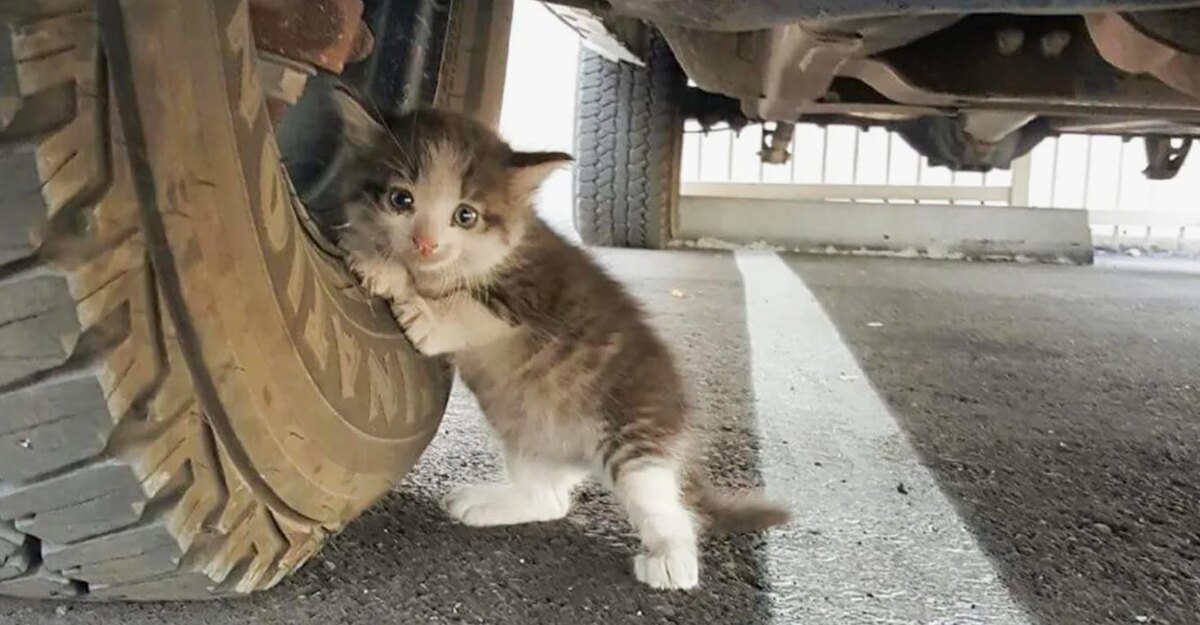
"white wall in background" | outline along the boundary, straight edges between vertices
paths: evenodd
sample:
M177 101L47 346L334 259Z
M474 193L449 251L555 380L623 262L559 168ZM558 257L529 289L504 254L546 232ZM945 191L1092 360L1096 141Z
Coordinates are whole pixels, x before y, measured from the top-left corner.
M516 0L510 42L506 81L500 125L501 134L517 149L573 152L575 110L575 93L579 48L578 35L535 0ZM539 212L556 229L577 239L572 220L572 171L564 170L553 175L544 187L537 204Z

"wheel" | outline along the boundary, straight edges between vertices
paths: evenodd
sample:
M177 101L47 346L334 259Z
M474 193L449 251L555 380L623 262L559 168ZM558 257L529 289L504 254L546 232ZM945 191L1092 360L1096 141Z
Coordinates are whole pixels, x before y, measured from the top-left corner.
M613 62L585 49L581 52L577 102L575 198L575 224L585 244L621 247L662 248L668 243L678 196L683 124L682 102L687 82L667 43L657 32L646 30L643 44L645 67Z
M150 600L211 597L269 588L315 553L326 537L360 513L410 468L438 427L451 380L446 364L416 355L383 305L361 295L339 261L320 252L298 220L257 79L245 0L6 0L0 12L0 220L0 595Z

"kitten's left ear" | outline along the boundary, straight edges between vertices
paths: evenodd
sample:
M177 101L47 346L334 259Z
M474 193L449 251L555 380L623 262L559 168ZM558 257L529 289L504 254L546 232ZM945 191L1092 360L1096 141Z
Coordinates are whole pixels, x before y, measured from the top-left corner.
M567 165L573 160L570 155L560 152L514 152L510 158L508 165L509 178L513 190L522 195L531 195L545 180L552 173L558 169Z

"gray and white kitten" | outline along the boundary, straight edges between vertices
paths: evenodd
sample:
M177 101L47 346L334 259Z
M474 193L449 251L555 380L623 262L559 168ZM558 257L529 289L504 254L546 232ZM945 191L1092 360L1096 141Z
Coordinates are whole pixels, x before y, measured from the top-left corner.
M571 159L565 153L517 153L486 127L452 113L422 110L377 121L351 97L339 92L335 97L344 122L344 135L358 157L340 243L349 252L350 265L371 292L390 300L398 320L417 349L427 355L450 354L503 447L508 481L458 486L442 500L449 515L470 526L489 526L556 520L569 513L572 488L590 476L610 487L642 538L643 552L633 560L636 578L656 588L688 589L699 581L698 534L759 530L788 520L787 512L750 494L725 494L712 489L699 470L682 382L671 355L630 295L583 251L563 240L532 212L532 197L546 177Z

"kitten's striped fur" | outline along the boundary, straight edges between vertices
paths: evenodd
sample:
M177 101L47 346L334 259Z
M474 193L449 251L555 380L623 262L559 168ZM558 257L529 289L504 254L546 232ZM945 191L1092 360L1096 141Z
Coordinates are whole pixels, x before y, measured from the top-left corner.
M787 521L787 512L750 494L728 495L711 488L698 468L683 385L672 357L631 296L580 249L563 240L532 213L531 196L543 179L569 157L555 153L517 153L482 125L448 113L421 111L377 122L349 96L338 95L348 138L362 157L346 203L348 220L341 243L350 253L352 267L377 294L389 298L408 336L424 354L452 354L464 381L476 396L504 451L508 482L460 486L444 497L448 513L465 524L483 526L560 519L569 512L572 487L592 476L612 488L642 538L644 550L633 563L637 579L658 588L692 588L699 580L697 537L702 532L752 531ZM454 226L454 211L465 203L480 213L480 222L469 228ZM412 211L388 209L389 193L400 188L414 199ZM413 241L422 238L437 248L425 258Z

